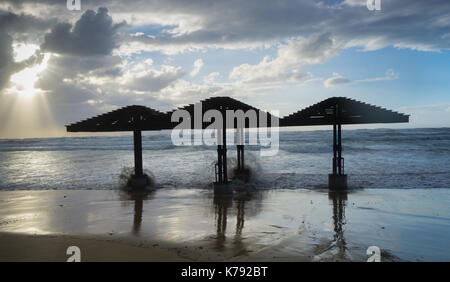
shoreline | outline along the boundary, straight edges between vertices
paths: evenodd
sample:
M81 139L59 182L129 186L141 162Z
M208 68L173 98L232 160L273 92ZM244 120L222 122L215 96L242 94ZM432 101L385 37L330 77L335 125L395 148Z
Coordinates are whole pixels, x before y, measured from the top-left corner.
M450 189L382 189L352 190L345 193L333 193L323 190L238 190L233 197L217 197L208 189L157 189L144 194L129 193L113 190L92 190L0 191L0 261L65 261L68 257L65 252L68 246L79 244L83 261L367 261L366 249L373 245L381 247L382 261L450 261L450 244L447 239L450 229Z

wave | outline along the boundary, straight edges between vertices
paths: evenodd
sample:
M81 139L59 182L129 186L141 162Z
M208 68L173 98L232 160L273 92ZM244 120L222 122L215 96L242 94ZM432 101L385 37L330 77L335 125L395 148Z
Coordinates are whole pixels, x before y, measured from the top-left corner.
M131 136L87 137L5 140L0 140L0 189L118 189L122 167L133 167L133 141ZM350 130L343 132L343 150L345 161L345 170L348 175L349 185L354 188L450 188L450 162L450 129L396 129ZM327 187L327 175L331 169L332 147L331 143L332 135L331 131L297 131L295 132L280 132L280 149L277 155L270 157L261 157L259 153L261 146L246 146L245 151L246 164L252 171L252 180L246 186L255 189L321 189ZM143 135L144 167L154 175L155 182L161 187L183 187L210 188L214 178L214 164L217 158L216 147L204 145L188 146L176 146L172 144L169 134ZM232 171L236 161L236 146L228 146L228 168Z

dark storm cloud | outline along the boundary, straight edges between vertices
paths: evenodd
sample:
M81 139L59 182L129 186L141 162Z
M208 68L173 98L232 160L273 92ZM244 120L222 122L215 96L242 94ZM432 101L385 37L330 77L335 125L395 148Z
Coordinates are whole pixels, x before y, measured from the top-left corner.
M0 33L0 91L6 86L9 81L11 75L20 69L20 66L14 62L13 58L12 37L6 33Z
M38 18L32 15L28 15L23 13L19 14L16 14L12 12L2 11L0 9L0 26L2 31L5 32L15 33L16 32L28 32L38 30L45 30L49 28L56 23L56 19L44 19Z
M332 16L332 11L325 9L318 9L313 1L295 1L289 2L267 1L190 1L186 3L178 1L167 1L167 3L159 1L153 1L151 13L171 13L184 15L186 23L181 22L175 31L180 29L182 33L175 36L158 36L154 37L140 36L129 37L129 41L136 41L156 46L164 46L168 45L177 46L210 46L239 48L239 45L245 46L255 43L274 43L278 40L291 36L306 35L322 31L323 26L317 25L320 20L325 24ZM183 34L182 29L195 29ZM194 26L190 27L190 19Z
M107 7L115 17L126 18L136 31L142 25L144 33L146 24L158 24L166 27L165 32L151 36L130 36L127 41L140 43L157 50L164 50L172 46L184 50L207 47L244 48L266 44L273 44L290 37L306 36L319 33L330 33L353 46L361 46L367 50L393 46L424 50L450 49L450 2L446 0L382 0L382 11L368 11L365 0L327 1L308 1L238 0L222 1L200 0L139 0L121 1L117 0L89 1L81 0L82 10L93 9L103 6ZM13 1L5 1L18 10L25 11L29 10L25 4L45 7L51 11L58 11L57 16L71 18L77 13L67 11L65 1L37 0L25 0ZM61 26L60 32L67 34L67 27ZM63 41L55 46L64 46Z
M274 1L270 0L246 1L217 1L212 3L208 1L153 1L147 6L140 6L136 3L124 7L124 11L132 12L133 7L141 7L141 13L145 11L163 14L180 14L196 23L199 27L192 32L181 33L174 36L158 36L154 37L140 36L129 37L129 41L137 41L163 49L166 46L180 46L185 47L206 45L211 47L232 45L236 47L257 42L264 43L276 41L289 37L302 36L308 36L315 33L324 33L329 32L355 46L362 46L367 49L375 49L391 45L399 47L426 50L450 49L450 39L448 35L450 28L450 3L446 0L382 0L382 11L369 11L366 7L365 0L359 1L355 0L329 6L317 1ZM181 20L181 25L177 28L183 28Z
M111 53L113 49L117 47L117 33L119 28L125 25L124 23L114 24L112 18L108 14L107 8L99 8L97 13L91 10L86 11L76 23L72 30L72 24L68 23L60 23L53 27L50 33L45 36L45 40L42 46L43 50L49 51L62 54L87 55L107 55Z

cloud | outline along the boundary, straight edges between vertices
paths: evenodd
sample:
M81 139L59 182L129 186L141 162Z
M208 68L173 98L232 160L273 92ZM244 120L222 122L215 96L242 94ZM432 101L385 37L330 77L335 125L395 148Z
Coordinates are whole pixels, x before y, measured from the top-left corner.
M14 57L14 50L13 46L15 41L19 42L24 40L29 37L35 38L33 36L29 36L26 34L33 34L37 30L48 28L54 20L39 19L31 15L21 14L19 15L12 12L0 11L0 90L2 90L8 86L11 75L21 70L38 62L43 57L36 56L32 56L20 62L15 62Z
M356 80L356 82L373 82L380 81L395 80L399 78L399 74L397 73L392 69L388 69L385 74L385 76L370 78Z
M194 63L194 67L190 74L193 77L197 75L203 66L204 64L202 60L203 59L197 59Z
M125 36L122 48L123 52L142 49L166 52L178 52L208 48L257 48L262 46L273 45L287 38L311 35L317 33L332 33L338 40L347 42L347 47L361 47L365 50L373 50L389 46L419 50L441 50L450 48L450 38L443 36L448 33L450 25L448 17L450 10L447 0L382 0L382 11L374 12L367 9L365 0L328 1L281 1L263 0L233 1L209 1L207 6L203 0L193 0L188 3L183 0L133 0L127 1L111 0L83 1L82 9L95 9L100 6L107 6L116 20L125 20L135 27L145 27L149 25L160 26L162 31L155 34L143 32L138 36ZM36 15L56 15L61 19L72 20L74 13L68 13L64 4L59 0L3 0L3 8Z
M34 55L17 63L14 59L13 39L10 35L6 33L0 32L0 90L2 90L9 85L10 79L13 74L20 71L25 68L33 65L40 62L43 58L42 56Z
M211 84L215 82L220 75L220 73L218 72L213 72L211 73L206 76L204 76L203 81L206 84Z
M229 75L231 79L239 80L244 83L268 83L291 82L297 82L312 77L309 73L301 71L301 67L305 65L322 63L331 57L339 53L341 49L341 44L328 33L312 35L307 38L293 38L289 40L287 44L279 47L277 57L273 59L266 57L258 64L255 65L243 64L234 68Z
M280 59L288 61L292 64L314 64L323 63L331 57L338 54L342 49L343 45L330 33L325 33L321 34L314 34L307 38L295 38L290 40L288 45L279 49L279 55Z
M327 88L329 88L337 85L346 84L351 82L351 80L344 77L338 73L333 73L333 76L329 78L324 81L324 86Z
M12 74L19 70L19 66L14 61L13 57L12 38L8 34L4 33L0 33L0 90L4 88L9 81Z
M329 78L324 81L324 86L327 88L333 87L339 85L353 83L358 83L375 82L384 81L395 80L399 78L399 74L397 73L392 69L388 69L385 74L384 76L375 77L359 79L353 81L345 77L338 73L333 73L332 77Z
M133 74L132 76L125 85L129 89L147 92L156 92L161 90L167 87L172 83L185 75L180 67L167 66L163 66L160 70L155 70L153 69L144 71L138 74Z
M447 16L450 12L450 8L444 0L431 0L426 2L419 0L383 0L382 12L368 11L364 1L327 1L328 5L321 1L273 1L269 0L249 1L237 4L233 1L215 1L205 6L203 1L190 1L188 6L184 1L151 1L144 7L139 0L124 10L122 14L133 12L134 18L141 18L136 24L145 25L144 17L149 18L148 22L161 25L165 32L154 34L144 34L140 36L131 36L126 39L130 47L134 45L151 50L159 50L163 52L179 52L209 48L225 48L229 49L252 48L277 44L280 40L319 33L331 33L337 39L346 43L346 47L360 47L364 50L374 50L388 46L418 50L441 50L450 48L450 40L444 36L448 31L450 24ZM139 12L132 8L142 8ZM226 15L221 11L227 11Z
M170 86L185 75L180 67L164 65L159 68L153 66L153 60L149 59L142 61L127 61L116 55L98 56L59 55L51 57L46 71L37 82L35 86L45 91L48 102L56 108L70 104L77 107L94 107L98 109L110 110L116 106L123 106L134 103L147 103L167 105L167 98L160 94L166 88Z
M97 13L91 10L87 10L76 23L72 30L72 24L68 23L60 23L53 27L50 33L45 35L45 40L42 46L43 50L61 54L86 55L107 55L111 54L112 50L118 46L117 39L117 35L118 29L124 25L124 23L114 24L112 18L108 14L107 8L99 8Z
M23 13L17 14L10 11L4 11L0 10L0 26L3 32L7 32L11 34L16 33L28 33L31 31L41 31L45 30L49 28L57 22L56 18L53 17L49 18L40 18L36 16L28 14Z
M53 55L48 62L47 68L40 77L34 86L43 90L50 104L59 106L63 104L81 104L85 103L89 100L95 99L103 93L98 84L93 83L93 81L98 81L103 78L109 81L113 81L119 77L121 73L122 59L118 56L93 56L61 55L57 56Z

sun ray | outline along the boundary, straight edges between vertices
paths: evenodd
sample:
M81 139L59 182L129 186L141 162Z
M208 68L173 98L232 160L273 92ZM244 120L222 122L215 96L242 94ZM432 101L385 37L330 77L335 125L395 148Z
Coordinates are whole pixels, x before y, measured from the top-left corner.
M8 102L9 106L9 111L3 113L2 117L8 120L7 125L1 130L7 132L14 132L14 135L20 138L24 138L36 136L51 136L60 135L59 129L56 124L50 107L48 103L48 98L44 90L34 87L44 72L49 71L48 66L49 59L51 58L52 54L44 52L42 60L38 63L23 69L10 77L10 87L6 89L5 93L10 95L4 95L2 102ZM36 47L30 46L21 46L15 49L16 62L20 62L26 60L35 54Z
M10 81L13 86L7 89L7 93L16 93L20 96L25 97L31 97L37 94L45 92L39 88L35 88L35 84L39 78L40 74L47 68L48 64L51 54L45 52L42 62L33 66L24 69L18 72L11 76Z

